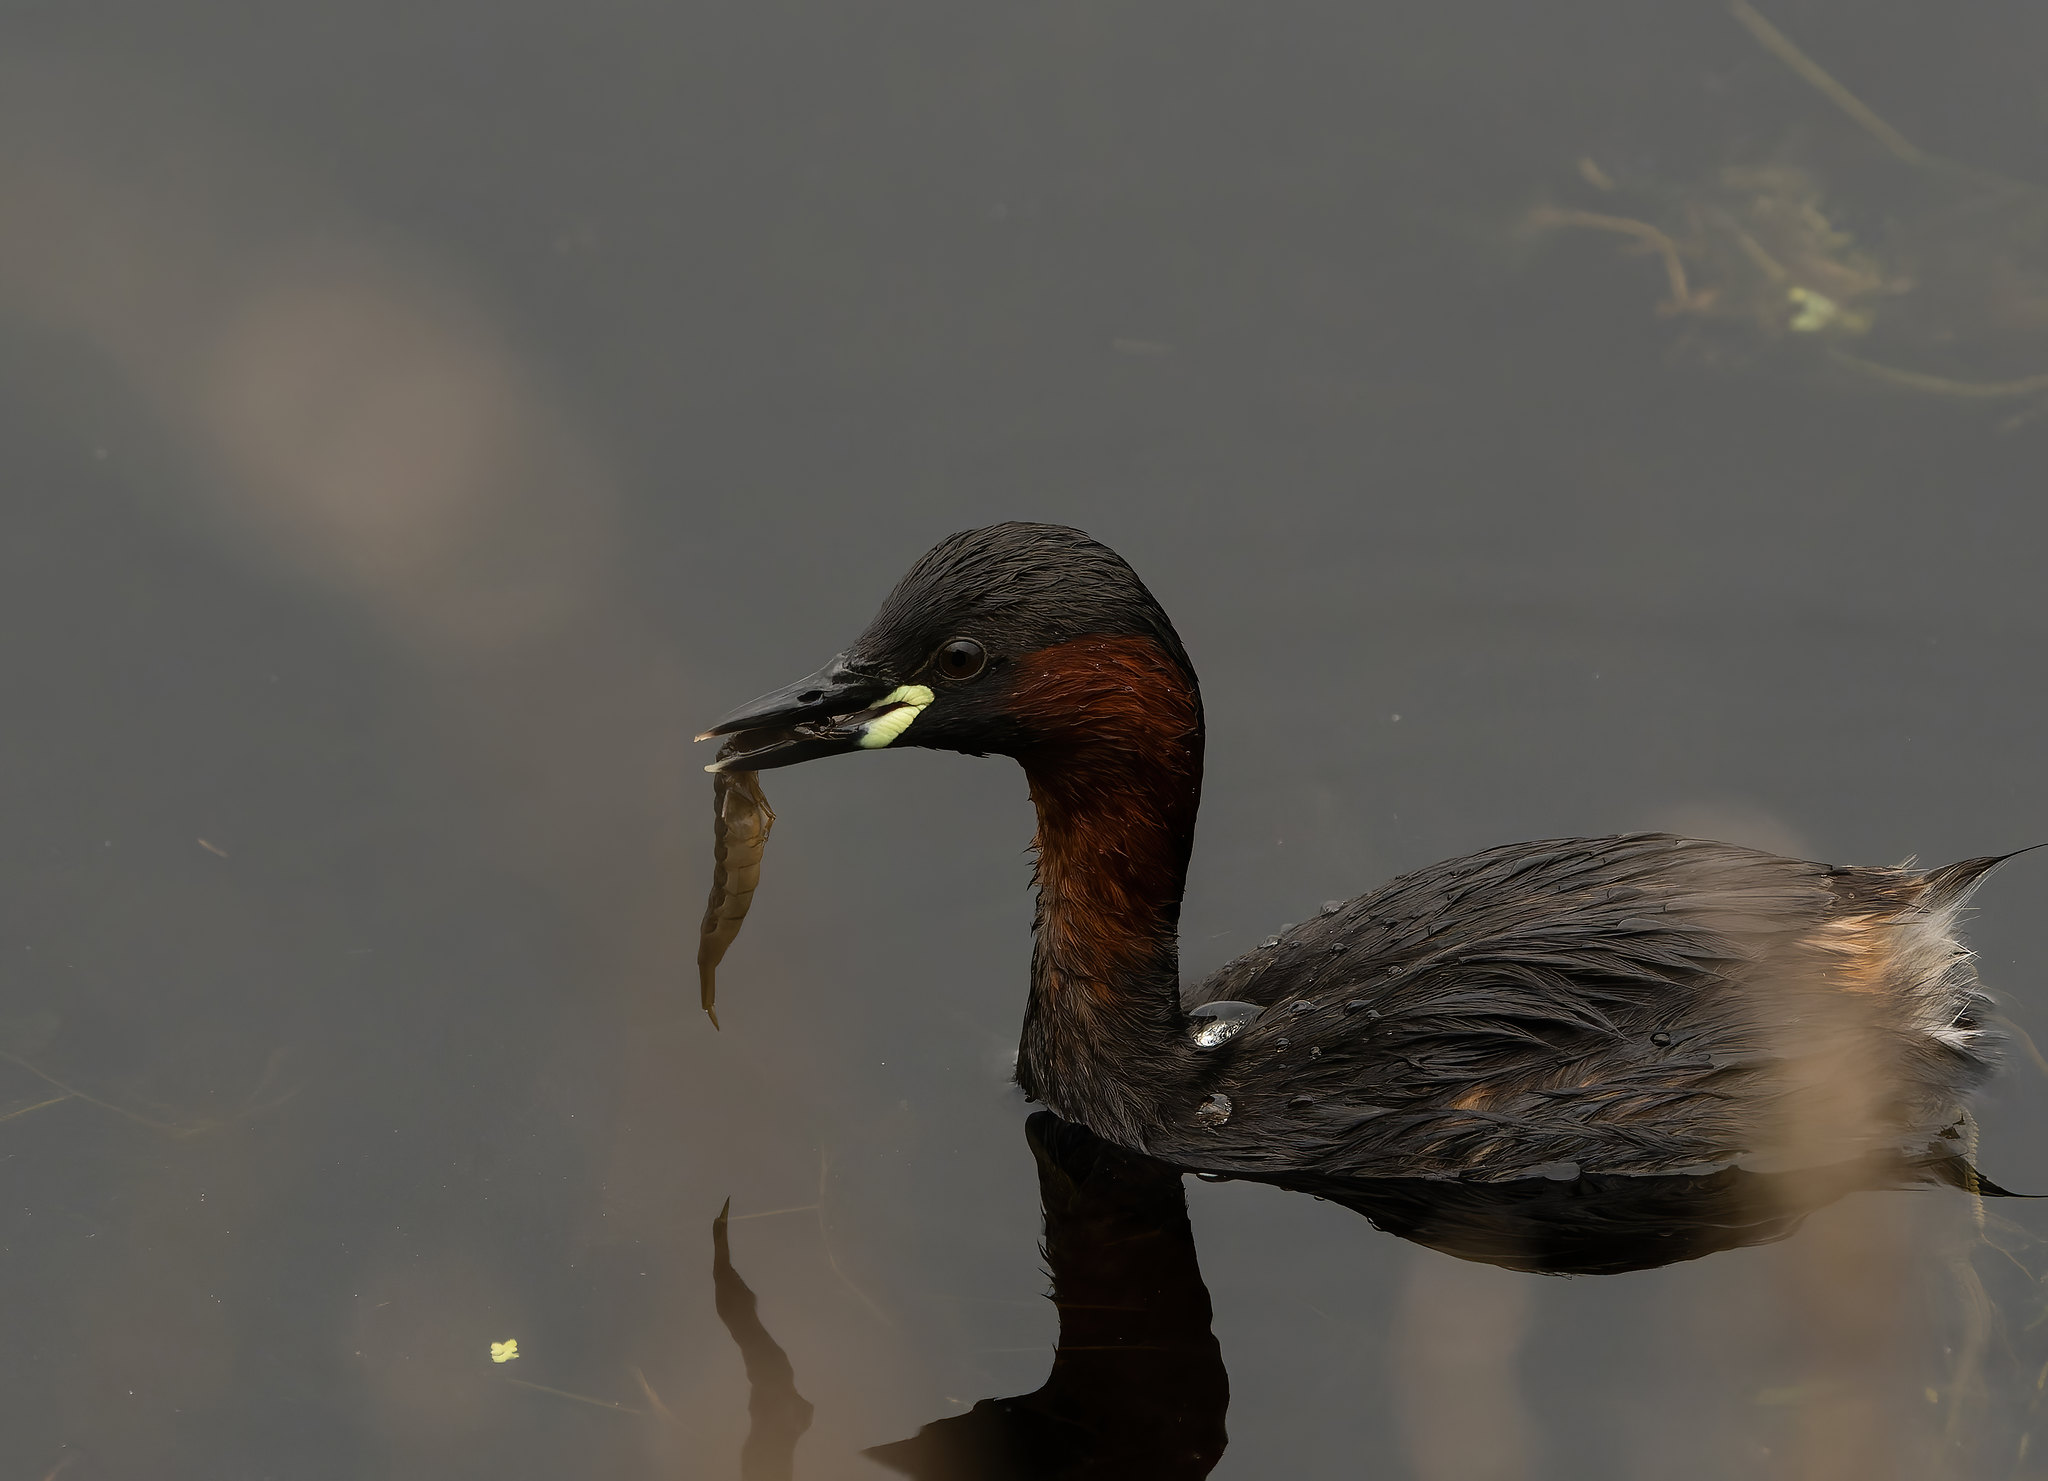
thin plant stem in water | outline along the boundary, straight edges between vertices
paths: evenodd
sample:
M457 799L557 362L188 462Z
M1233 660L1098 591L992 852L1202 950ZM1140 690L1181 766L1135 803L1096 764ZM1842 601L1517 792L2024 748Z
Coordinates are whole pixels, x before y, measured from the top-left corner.
M32 1104L24 1106L0 1115L0 1122L10 1121L47 1107L67 1102L76 1098L72 1093L66 1092Z
M1904 137L1803 52L1745 0L1732 0L1731 13L1758 43L1842 111L1892 155L1908 165L1930 164L1932 158Z
M192 1136L214 1129L222 1123L213 1121L182 1124L159 1120L102 1099L68 1084L24 1059L7 1051L0 1050L0 1059L12 1064L64 1093L64 1097L75 1098L138 1124L178 1136Z
M636 1365L629 1370L656 1414L665 1421L679 1429L682 1428L681 1422L653 1387L641 1369Z
M547 1385L501 1374L499 1382L630 1415L645 1416L648 1411L598 1397L581 1394Z
M1672 314L1689 311L1694 305L1687 278L1677 245L1669 235L1649 223L1634 218L1565 208L1540 207L1530 213L1527 223L1533 228L1576 227L1624 235L1643 243L1660 254L1665 268L1670 295L1669 302L1659 306L1659 313Z
M814 1202L813 1204L788 1207L746 1214L729 1216L728 1222L740 1222L779 1216L800 1212L821 1210L822 1204Z
M1837 363L1856 372L1905 388L1939 396L1985 400L2010 399L2048 393L2048 373L2001 381L1970 381L1903 369L1868 360L1844 351L1832 350L1829 355Z
M833 1248L826 1215L826 1188L829 1172L829 1152L821 1146L819 1190L816 1208L822 1246L828 1266L839 1280L886 1326L895 1329L899 1326L878 1303L847 1275L838 1262Z

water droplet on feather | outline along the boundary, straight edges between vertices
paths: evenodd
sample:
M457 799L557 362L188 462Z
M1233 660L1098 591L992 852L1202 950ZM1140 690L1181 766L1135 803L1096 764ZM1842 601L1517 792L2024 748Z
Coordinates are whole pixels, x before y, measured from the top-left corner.
M1204 1049L1213 1048L1235 1037L1256 1020L1264 1010L1260 1005L1237 1001L1218 1001L1199 1006L1189 1011L1191 1038L1196 1046Z
M1220 1126L1228 1120L1233 1108L1229 1097L1219 1092L1210 1095L1203 1100L1195 1113L1195 1119L1203 1124L1210 1126Z

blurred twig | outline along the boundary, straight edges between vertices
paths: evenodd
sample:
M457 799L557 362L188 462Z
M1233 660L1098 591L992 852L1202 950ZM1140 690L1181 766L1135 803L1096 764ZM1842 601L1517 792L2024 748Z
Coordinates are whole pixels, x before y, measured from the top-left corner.
M1731 14L1769 52L1830 101L1896 158L1915 166L1931 163L1933 158L1913 144L1804 53L1745 0L1731 0Z

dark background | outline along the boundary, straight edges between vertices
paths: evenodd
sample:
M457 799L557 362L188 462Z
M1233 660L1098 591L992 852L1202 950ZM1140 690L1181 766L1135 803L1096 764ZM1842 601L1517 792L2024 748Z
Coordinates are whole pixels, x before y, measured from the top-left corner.
M842 646L914 555L948 531L1006 517L1079 523L1129 557L1175 617L1206 685L1210 787L1187 908L1187 966L1204 972L1310 909L1428 860L1515 838L1668 825L1850 862L1943 861L2047 840L2043 423L2001 432L2002 409L1846 386L1771 348L1716 360L1655 312L1662 273L1603 236L1519 232L1530 206L1574 195L1579 157L1669 192L1783 148L1839 163L1866 225L1898 209L1864 139L1714 4L1212 5L13 3L0 18L0 1342L0 1471L71 1478L736 1476L745 1378L711 1307L709 1220L732 1197L734 1255L818 1411L799 1476L881 1475L855 1452L1043 1376L1051 1338L1021 1097L1007 1085L1028 956L1027 802L1009 765L920 753L845 760L767 778L781 817L753 918L722 972L722 1034L697 1013L690 963L709 866L708 791L690 733ZM2032 1475L2040 1247L2023 1227L1990 1228L1991 1335L1969 1362L1968 1201L1934 1195L1854 1198L1789 1245L1641 1275L1557 1283L1449 1264L1304 1197L1190 1182L1194 1223L1233 1390L1223 1477L1824 1476L1826 1411L1876 1414L1901 1474ZM1770 17L1912 140L1948 156L2048 185L2047 12L2025 4L1786 1ZM2043 1027L2038 856L1987 885L1970 934L2017 1023ZM1846 1360L1801 1300L1835 1239L1875 1241L1897 1340ZM1982 1109L1986 1169L2009 1186L2048 1190L2043 1077L2024 1053ZM1508 1438L1488 1459L1442 1452L1464 1429Z

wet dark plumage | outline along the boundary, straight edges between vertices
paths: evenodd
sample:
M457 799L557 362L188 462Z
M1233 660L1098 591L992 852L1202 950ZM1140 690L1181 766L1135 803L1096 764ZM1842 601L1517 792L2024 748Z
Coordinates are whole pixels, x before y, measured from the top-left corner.
M1012 755L1023 765L1039 815L1035 945L1018 1080L1033 1097L1111 1141L1185 1168L1278 1183L1341 1200L1398 1233L1469 1257L1544 1269L1623 1269L1781 1236L1808 1210L1856 1188L1936 1183L1995 1193L1969 1166L1966 1099L1996 1064L1987 1002L1953 926L1966 896L1999 859L1980 858L1934 870L1832 866L1660 833L1519 843L1427 867L1324 910L1191 987L1178 979L1178 917L1202 781L1203 715L1194 669L1164 612L1124 561L1077 530L1015 523L951 536L916 564L860 639L812 679L765 698L718 729L744 741L749 765L785 765L837 744L829 716L910 684L933 691L897 744ZM1236 1036L1201 1044L1189 1012L1224 1002L1258 1012ZM937 666L941 646L968 641L987 661L959 679ZM800 747L770 727L816 725Z
M1930 873L1811 864L1729 845L1651 834L1514 844L1422 869L1287 931L1274 946L1250 952L1189 991L1188 1006L1230 998L1269 1006L1253 1025L1203 1058L1202 1087L1233 1096L1230 1122L1204 1132L1235 1166L1271 1172L1257 1126L1284 1121L1290 1166L1342 1175L1507 1178L1564 1164L1607 1173L1660 1173L1731 1164L1793 1136L1825 1131L1831 1150L1858 1157L1881 1145L1931 1152L1992 1064L1984 1001L1967 957L1948 943L1948 917L1995 858ZM1888 1073L1877 1122L1835 1127L1806 1098L1824 1093L1865 1054ZM1932 936L1939 963L1916 978L1882 960L1883 991L1857 994L1841 980L1866 954L1911 957L1918 936ZM1855 932L1850 951L1835 952L1829 935Z

